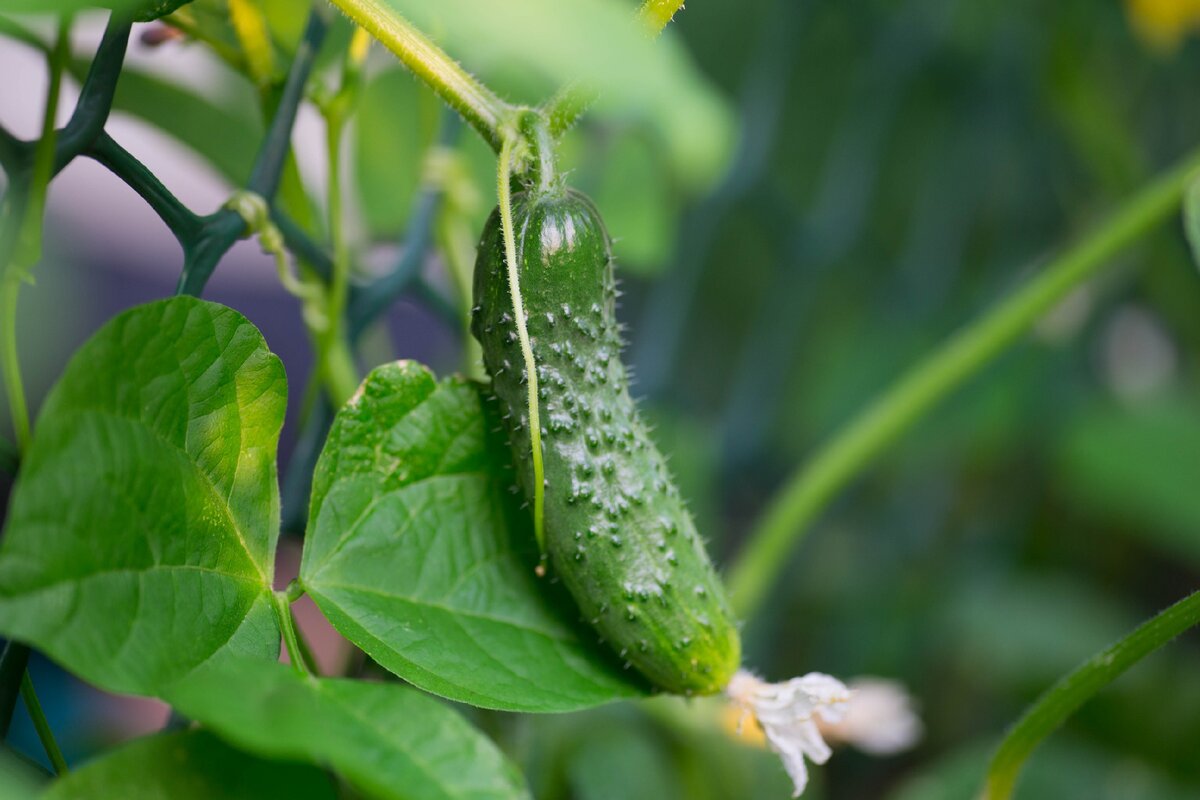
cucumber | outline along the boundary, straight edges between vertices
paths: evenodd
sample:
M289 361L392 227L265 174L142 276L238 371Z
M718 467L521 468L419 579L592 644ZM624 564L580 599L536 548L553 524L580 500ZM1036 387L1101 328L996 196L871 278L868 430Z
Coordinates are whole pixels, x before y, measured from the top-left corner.
M722 690L740 665L740 638L726 595L664 460L636 411L620 354L622 344L615 312L616 293L610 239L595 205L581 193L554 184L513 194L512 208L520 286L537 373L544 467L544 530L546 555L590 623L617 653L661 689L680 694L713 694ZM484 228L475 269L472 332L479 341L512 445L520 486L531 502L534 495L527 380L509 290L499 209L495 210Z

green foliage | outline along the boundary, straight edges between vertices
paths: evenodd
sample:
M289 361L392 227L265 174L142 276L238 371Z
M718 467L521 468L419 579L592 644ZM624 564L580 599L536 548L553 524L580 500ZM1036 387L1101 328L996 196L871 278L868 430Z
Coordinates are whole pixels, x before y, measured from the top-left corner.
M736 128L726 103L700 76L678 40L669 33L656 42L640 29L627 6L608 0L578 0L567 5L556 0L523 0L501 4L454 0L431 4L415 0L384 0L421 29L432 33L447 50L486 74L492 67L519 68L526 74L540 75L542 94L576 78L601 94L597 109L601 115L634 116L649 121L668 144L668 157L677 179L697 189L711 183L723 171L732 149Z
M332 800L336 795L329 779L323 771L307 765L262 760L230 747L206 731L193 730L155 735L134 741L99 757L55 782L39 797L45 800L96 800L100 798L121 798L125 800L206 800L219 797L228 800L260 800L267 797L285 797L291 800Z
M112 691L152 694L206 662L235 652L272 658L279 644L269 599L279 515L275 451L284 412L286 388L282 366L249 321L228 308L187 298L176 298L131 309L108 322L74 356L41 410L34 439L23 463L0 551L0 629L7 636L33 643L74 672Z
M51 12L56 13L81 11L91 7L100 7L133 14L136 21L143 22L155 20L170 13L192 0L0 0L0 12L29 14Z
M413 689L394 684L305 677L284 665L255 662L230 662L200 672L169 693L170 701L185 714L201 721L230 742L265 757L305 761L329 767L372 798L391 800L525 800L530 797L519 772L489 740L470 726L457 712Z
M457 379L438 383L427 369L409 361L375 368L351 402L338 414L314 473L310 526L301 569L302 585L340 632L397 675L435 694L485 707L530 711L567 711L642 693L632 673L623 670L576 624L570 603L534 577L533 535L528 518L508 491L505 445L490 434L480 389Z
M1200 179L1191 183L1185 195L1183 207L1183 218L1185 234L1190 248L1193 261L1196 267L1200 269Z
M652 141L624 132L613 140L596 169L598 173L595 190L590 192L615 238L613 247L621 274L653 275L665 268L673 241L671 234L675 229L681 209L679 199L672 190L671 177ZM581 183L581 190L589 190L585 183Z
M400 232L409 215L417 187L424 181L425 155L436 134L442 107L433 94L402 69L395 68L383 71L369 80L363 88L361 111L356 126L355 175L368 227L374 234L393 237Z
M142 0L133 6L134 20L141 22L147 22L168 15L193 0Z
M7 800L24 800L37 794L41 782L40 777L33 767L8 749L0 749L0 798Z
M1060 459L1063 484L1095 518L1104 515L1136 525L1130 530L1172 554L1200 565L1200 432L1200 420L1192 401L1180 399L1131 410L1107 408L1080 415L1070 426L1062 442Z

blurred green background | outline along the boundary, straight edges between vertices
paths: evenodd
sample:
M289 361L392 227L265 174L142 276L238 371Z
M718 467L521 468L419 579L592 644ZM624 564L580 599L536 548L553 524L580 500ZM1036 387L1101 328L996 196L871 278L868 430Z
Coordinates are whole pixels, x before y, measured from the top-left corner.
M1200 12L1196 0L1001 2L997 0L696 0L675 20L666 47L683 45L732 112L735 127L708 136L703 164L680 158L672 133L643 108L604 105L563 144L571 182L596 198L616 239L635 388L720 564L731 564L742 539L785 476L910 365L1012 288L1156 173L1200 142L1200 44L1190 35ZM1044 319L1035 332L927 418L827 512L807 536L762 614L745 625L747 663L774 681L818 669L844 678L872 674L904 681L919 703L927 734L916 750L886 760L844 751L814 772L813 797L933 800L974 796L990 749L1029 703L1058 677L1197 585L1200 574L1200 276L1173 221ZM673 715L621 707L551 719L477 714L477 720L526 766L538 798L784 798L790 791L775 758L735 743L717 728L680 727ZM1200 641L1193 632L1135 668L1087 706L1033 756L1019 798L1188 798L1200 794ZM71 348L117 309L171 291L178 262L133 234L96 248L52 191L51 214L64 231L22 303L22 344L35 398L59 372ZM351 144L360 271L387 258L413 213L429 147L444 121L437 102L382 51L374 53ZM215 66L205 102L153 67L176 42L139 60L122 80L118 110L184 141L203 180L236 182L249 166L262 128L252 86ZM430 291L454 298L443 249L425 260L424 279L363 346L364 363L413 356L445 373L462 367L461 329L428 309ZM274 285L224 265L207 296L237 306L262 328L298 388L309 367L296 303ZM472 132L455 137L452 191L437 224L476 232L492 204L494 161ZM49 710L76 759L124 732L94 708L95 698L43 662L41 680L58 682ZM501 55L454 51L505 95L537 99L552 85ZM306 3L268 1L281 52L295 44ZM301 172L313 188L305 149L297 141ZM291 424L284 432L285 458L298 434Z

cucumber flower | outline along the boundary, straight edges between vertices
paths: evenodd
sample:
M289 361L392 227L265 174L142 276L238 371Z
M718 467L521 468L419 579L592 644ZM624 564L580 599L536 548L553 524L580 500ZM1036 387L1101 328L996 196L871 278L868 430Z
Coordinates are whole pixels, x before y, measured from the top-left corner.
M813 673L781 683L766 683L745 670L739 670L726 688L726 694L741 713L740 726L749 716L761 728L769 748L779 755L794 786L793 797L798 797L807 785L808 775L805 757L817 764L825 764L832 752L818 728L818 722L835 723L842 719L852 695L851 691L841 682L829 675Z

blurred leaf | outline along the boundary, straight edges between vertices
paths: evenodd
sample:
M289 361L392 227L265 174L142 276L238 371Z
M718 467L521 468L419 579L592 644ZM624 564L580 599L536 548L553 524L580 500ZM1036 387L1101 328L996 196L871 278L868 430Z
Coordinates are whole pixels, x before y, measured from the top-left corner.
M254 326L234 310L185 296L132 308L111 320L77 351L41 410L33 440L19 474L0 552L0 632L35 645L81 677L111 691L150 694L215 657L236 653L274 659L280 640L269 601L280 509L274 458L287 396L283 368Z
M949 628L942 635L966 661L967 670L987 669L991 683L1004 681L1024 685L1049 683L1075 667L1088 656L1126 635L1138 621L1135 614L1088 583L1065 575L1038 577L1017 573L1000 581L976 574L960 584L961 590L950 594L944 610Z
M20 800L36 796L41 786L46 780L45 776L38 773L32 765L25 763L24 758L0 746L0 798L7 800Z
M1039 800L1046 798L1101 800L1127 800L1131 798L1153 798L1157 800L1182 800L1195 796L1193 792L1175 784L1161 772L1141 761L1093 745L1063 737L1047 743L1032 755L1014 794L1015 800ZM893 800L963 800L979 796L991 750L991 743L975 741L935 759L888 796Z
M0 0L0 13L23 13L21 14L76 12L90 8L103 8L115 10L132 10L135 15L135 20L141 22L151 21L170 13L192 0Z
M725 102L696 70L680 42L671 32L653 41L636 21L628 5L610 0L575 0L569 4L553 0L517 0L501 4L479 0L444 0L435 4L414 0L384 0L422 30L437 38L453 56L481 69L493 64L520 65L545 77L550 85L559 86L577 78L602 93L596 110L621 117L632 114L650 121L667 142L670 159L677 175L691 187L705 186L720 175L732 151L735 133L734 120Z
M145 22L152 21L171 13L192 0L141 0L134 6L135 20L139 22ZM105 4L111 7L128 7L129 3L123 0L115 4L110 1Z
M1194 265L1200 268L1200 178L1192 182L1187 189L1184 197L1183 212L1184 229L1191 253Z
M653 147L642 138L634 135L620 135L604 158L598 184L593 193L593 197L605 220L609 233L614 239L614 251L622 271L638 275L655 275L664 268L671 249L680 210L672 191L669 176Z
M427 369L411 361L377 367L335 420L314 474L309 530L301 568L301 583L335 627L383 666L427 691L482 707L541 712L578 709L642 693L635 675L618 667L612 655L594 644L592 635L572 623L578 613L570 599L534 576L535 557L530 516L506 490L507 448L487 431L501 426L486 416L480 390L458 378L438 383Z
M729 798L760 798L767 800L791 797L794 788L777 755L764 747L751 744L737 733L736 717L726 716L729 706L724 697L684 698L663 696L638 705L657 723L655 727L669 744L674 763L675 779L683 784L683 791L678 796L694 800L725 800ZM821 773L815 770L804 794L805 800L820 800L824 795L821 789Z
M25 14L74 12L89 8L127 9L138 5L148 0L0 0L0 13L18 13Z
M382 236L394 236L401 231L409 215L417 188L421 182L425 153L435 138L441 106L430 90L418 84L410 74L401 69L389 69L377 75L363 86L356 125L357 146L355 150L356 181L369 231Z
M286 664L233 661L197 672L170 692L169 700L187 716L199 720L236 745L266 757L303 760L329 766L370 797L400 800L510 800L530 797L519 772L492 743L449 707L415 690L401 685L350 680L302 677Z
M656 800L687 797L674 772L670 755L663 746L644 726L608 725L592 731L579 742L567 765L568 776L575 800Z
M247 180L262 136L262 127L255 117L217 104L186 88L139 70L126 68L122 73L114 100L114 109L134 115L181 142L206 160L234 185L241 185Z
M303 35L309 10L313 6L309 0L260 0L260 4L274 38L288 53L293 52Z
M134 741L102 755L51 784L49 790L40 796L44 800L99 800L104 797L125 800L205 800L218 797L227 800L258 800L269 797L279 797L291 800L332 800L336 795L328 777L319 769L306 765L264 761L231 748L206 731L194 730L151 736Z
M1116 518L1128 526L1130 534L1145 536L1159 546L1200 565L1200 405L1183 399L1132 410L1100 409L1079 417L1066 431L1060 446L1060 479L1064 487L1097 518Z

